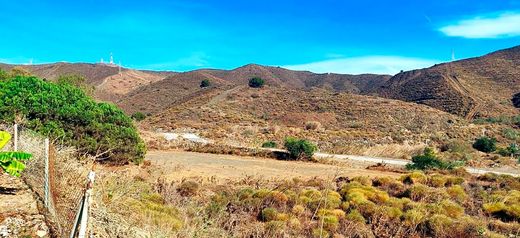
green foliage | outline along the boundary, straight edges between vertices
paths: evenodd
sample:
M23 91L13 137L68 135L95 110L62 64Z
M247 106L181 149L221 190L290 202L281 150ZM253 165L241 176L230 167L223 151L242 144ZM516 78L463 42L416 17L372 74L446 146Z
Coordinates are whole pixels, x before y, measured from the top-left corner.
M276 142L272 141L267 141L263 143L262 146L264 148L276 148L277 146Z
M0 152L0 168L9 174L9 175L19 177L21 172L25 169L25 164L21 161L29 160L33 155L27 153L21 152ZM4 131L0 131L0 150L8 143L11 138L10 134Z
M290 155L293 159L305 159L310 160L317 149L317 146L310 142L306 140L289 137L290 138L286 138L284 146L288 151Z
M136 112L132 114L131 117L133 119L137 121L141 121L145 119L146 117L146 115L144 113L140 112Z
M412 157L412 163L407 164L406 167L409 170L418 170L441 169L446 169L450 170L459 167L463 165L463 163L459 161L453 162L444 161L438 158L432 148L425 148L424 152L423 154Z
M56 84L44 81L35 77L17 77L0 82L0 120L7 123L12 123L16 117L25 117L27 127L54 139L61 139L70 145L76 146L80 153L86 153L106 159L113 163L126 163L130 161L137 163L141 162L146 151L144 143L140 138L131 119L115 106L107 103L98 103L91 99L81 90L69 84Z
M496 142L497 142L495 138L483 137L481 137L476 140L473 145L473 148L482 152L488 153L492 152L496 150Z
M5 71L1 69L0 70L0 80L5 80L9 78L10 78L9 74Z
M205 88L211 86L211 82L207 79L203 79L205 80L202 80L200 84L200 88Z
M85 93L89 95L93 95L94 91L94 87L86 83L86 78L80 75L74 74L68 74L66 75L62 75L57 78L56 81L57 84L65 84L77 87L84 91Z
M520 159L520 147L515 143L513 143L508 146L509 147L503 148L499 148L497 151L498 154L505 157L519 157Z
M255 88L259 88L263 87L263 86L265 83L266 82L262 79L258 77L254 77L250 79L248 84L249 84L250 87Z
M520 131L511 128L507 128L502 131L503 136L508 139L511 140L515 141L520 140Z

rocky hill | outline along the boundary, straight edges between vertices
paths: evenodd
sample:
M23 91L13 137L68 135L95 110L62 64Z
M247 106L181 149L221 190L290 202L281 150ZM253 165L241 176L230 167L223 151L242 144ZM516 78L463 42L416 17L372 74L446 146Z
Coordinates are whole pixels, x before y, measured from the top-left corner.
M437 65L430 68L410 71L397 74L385 83L380 89L376 90L378 94L385 97L424 104L451 113L469 118L487 117L518 114L519 110L514 107L513 100L515 94L520 92L520 45L513 48L502 50L480 57L463 60Z

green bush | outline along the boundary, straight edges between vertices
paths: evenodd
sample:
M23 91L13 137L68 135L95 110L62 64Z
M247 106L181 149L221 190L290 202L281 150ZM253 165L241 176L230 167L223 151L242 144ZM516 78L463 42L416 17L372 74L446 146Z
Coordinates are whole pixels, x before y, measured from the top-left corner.
M285 140L285 144L284 145L293 159L305 159L310 160L317 149L317 146L310 142L306 140L289 137Z
M499 148L496 152L502 156L507 157L511 156L512 157L519 157L520 155L520 145L519 147L516 143L512 143L506 148Z
M263 143L262 146L264 148L275 148L277 147L277 143L273 141L267 141Z
M484 137L480 137L482 138L479 138L474 142L473 147L474 148L479 151L483 152L488 153L492 152L496 150L496 142L497 142L495 138Z
M95 88L86 82L86 78L80 75L72 74L65 74L67 75L62 75L57 78L56 81L57 84L67 84L79 88L84 91L87 95L93 95L94 91Z
M0 121L11 124L17 118L24 118L26 127L49 137L63 141L67 144L77 147L79 153L86 153L113 163L121 164L130 162L139 163L144 157L146 148L130 118L124 114L122 110L111 104L97 102L90 98L80 89L68 84L57 84L44 81L35 77L18 77L0 81Z
M412 157L412 163L406 164L406 168L410 170L418 170L441 169L448 169L450 170L463 165L462 161L458 161L452 162L444 161L438 158L437 157L433 149L429 147L425 149L423 154Z
M250 79L248 84L249 84L250 87L255 88L259 88L263 87L263 86L265 83L266 82L262 79L258 77L255 77Z
M209 80L207 79L203 79L205 80L202 80L200 84L200 88L205 88L211 86L211 84Z
M133 119L137 121L141 121L145 119L146 117L146 115L144 113L140 112L136 112L132 114L131 117Z

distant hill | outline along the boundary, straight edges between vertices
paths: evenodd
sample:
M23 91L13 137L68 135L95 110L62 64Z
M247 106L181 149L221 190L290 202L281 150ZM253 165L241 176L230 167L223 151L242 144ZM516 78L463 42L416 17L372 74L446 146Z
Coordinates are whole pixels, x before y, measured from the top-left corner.
M518 114L519 110L514 107L513 102L514 95L520 92L520 46L502 50L480 57L436 65L430 68L404 72L396 75L386 82L376 93L380 96L423 104L448 112L468 118L487 117L502 115L511 115Z
M170 106L200 95L206 91L212 89L202 89L199 87L201 80L208 79L211 83L213 88L225 89L241 85L247 85L250 78L255 77L260 77L266 80L266 84L270 86L291 89L309 90L313 88L321 88L339 92L349 92L359 94L369 94L373 92L391 77L387 75L369 75L316 74L304 71L293 71L278 67L273 67L251 64L232 70L215 70L209 69L197 70L173 75L164 79L136 89L131 92L125 97L116 102L126 110L130 112L139 111L150 113L156 113L168 108Z

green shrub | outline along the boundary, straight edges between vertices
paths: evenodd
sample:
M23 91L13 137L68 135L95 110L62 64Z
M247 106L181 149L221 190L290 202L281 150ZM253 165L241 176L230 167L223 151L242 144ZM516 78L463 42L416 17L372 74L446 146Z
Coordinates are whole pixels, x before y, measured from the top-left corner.
M479 138L474 142L473 147L474 148L479 151L483 152L488 153L492 152L496 150L496 142L497 142L495 138L484 137L480 137L482 138Z
M57 84L66 84L77 87L84 91L87 95L93 95L95 88L86 82L86 78L80 75L72 74L65 74L67 75L62 75L57 78L56 81Z
M276 148L277 146L276 142L272 141L267 141L263 143L262 146L264 148Z
M250 79L248 84L249 84L250 87L255 88L259 88L263 87L263 86L265 83L266 82L262 79L258 77L254 77Z
M200 84L200 88L205 88L211 86L211 84L209 80L207 79L203 79L205 80L202 80Z
M67 144L75 146L79 153L86 153L113 163L121 164L131 162L140 163L144 157L146 149L130 117L126 116L123 111L111 104L97 102L87 96L82 90L67 84L56 84L44 81L35 77L16 77L0 82L0 120L5 123L12 123L19 117L25 118L25 127L55 139L59 139Z
M310 142L306 140L289 137L285 140L285 144L284 145L293 159L305 159L310 160L317 149L317 146Z
M435 154L434 150L431 148L425 148L424 152L423 154L412 157L412 163L407 164L406 167L409 170L418 170L441 169L448 169L450 170L462 166L463 162L459 161L451 162L444 161L438 158Z
M137 121L141 121L145 119L146 117L146 115L144 113L140 112L136 112L132 114L131 117L133 119Z

